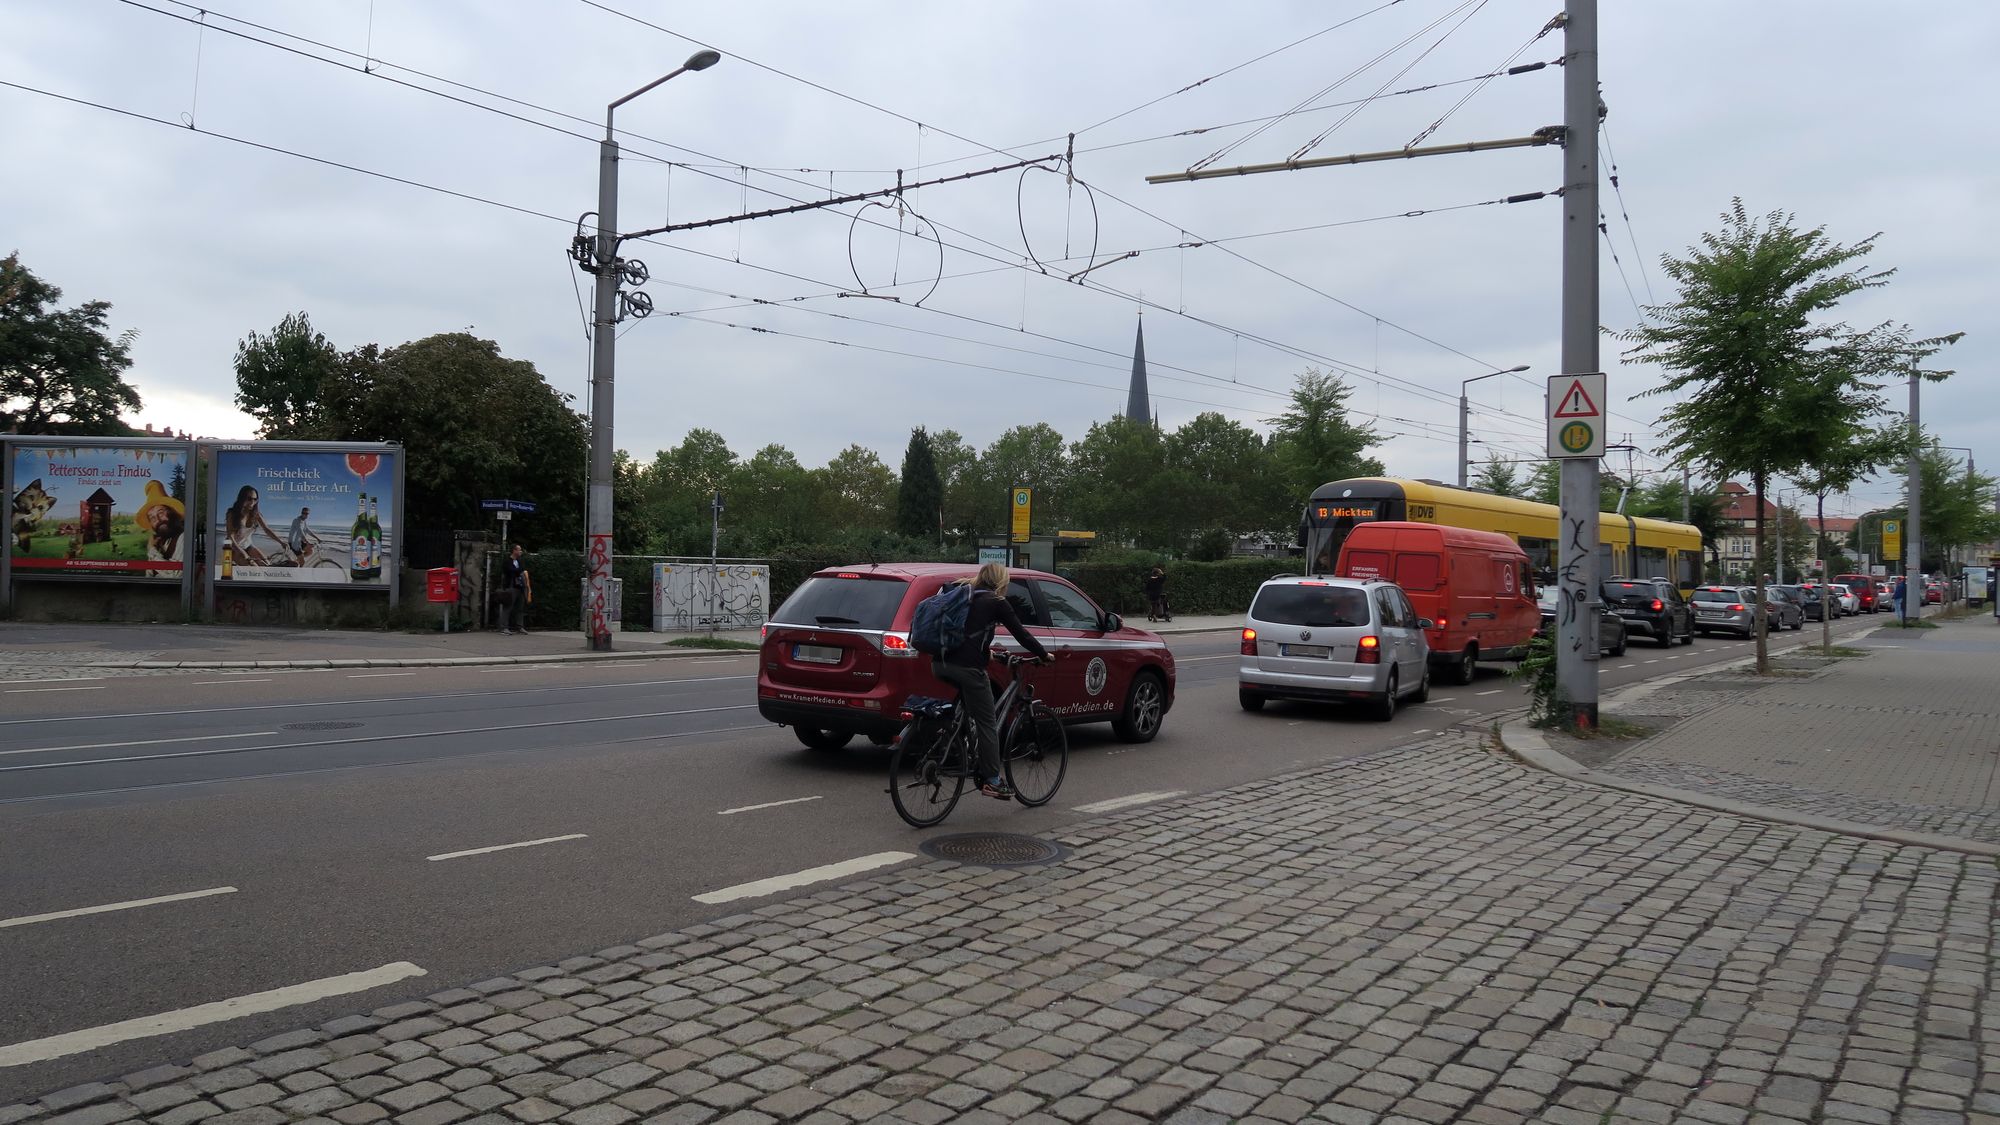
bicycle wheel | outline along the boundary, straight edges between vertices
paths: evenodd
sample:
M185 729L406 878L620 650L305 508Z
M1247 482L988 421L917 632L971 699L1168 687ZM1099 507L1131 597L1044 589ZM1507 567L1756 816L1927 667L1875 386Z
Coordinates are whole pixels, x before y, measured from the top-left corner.
M1005 743L1004 766L1008 780L1015 790L1017 800L1030 807L1045 804L1056 794L1066 772L1067 756L1067 738L1063 725L1051 708L1038 700L1014 720Z
M895 809L906 822L915 827L927 827L940 823L958 802L966 777L954 736L961 730L958 722L938 726L924 724L919 720L911 723L899 740L890 764L890 792Z

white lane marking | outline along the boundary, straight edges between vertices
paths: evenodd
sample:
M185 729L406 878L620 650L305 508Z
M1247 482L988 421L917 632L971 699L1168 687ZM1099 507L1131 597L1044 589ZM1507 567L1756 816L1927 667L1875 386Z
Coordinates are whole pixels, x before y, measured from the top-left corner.
M1476 692L1475 696L1488 696L1493 694L1497 694L1506 689L1491 689L1491 690Z
M76 687L52 687L21 689L6 689L5 694L52 692L82 691L91 690L105 690L107 685L100 685L96 686Z
M346 678L386 678L414 676L416 672L386 672L384 673L372 673L350 674Z
M1456 697L1435 696L1428 702L1435 703L1446 703L1455 701Z
M694 901L711 905L770 895L815 883L845 878L917 858L913 853L891 851L879 853L808 869L788 875L778 876L737 885L693 896Z
M1625 663L1615 666L1620 669L1628 669L1638 666L1634 663Z
M0 766L0 772L10 772L204 756L393 741L562 726L755 709L755 703L661 712L599 716L575 719L434 731L422 731L242 747L234 747L73 761Z
M132 1040L176 1032L380 987L400 980L427 975L426 970L409 962L395 962L378 968L335 976L16 1044L0 1046L0 1067L12 1067L51 1060Z
M0 929L22 926L67 918L119 911L166 903L182 901L238 892L233 885L215 888L153 897L0 920Z
M718 815L728 815L820 800L820 795L764 803L727 809L718 811Z
M16 749L0 751L0 757L27 754L79 750L89 750L122 747L247 738L277 735L276 729L241 733L111 742Z
M233 678L235 679L208 681L200 681L192 682L187 686L203 686L230 685L246 683L271 682L270 678Z
M427 856L426 860L434 862L521 848L587 838L587 834L576 833L559 836L499 845L476 848Z
M1092 813L1104 812L1167 799L1183 795L1185 791L1149 791L1073 807L1073 812Z
M745 652L735 656L698 659L691 663L698 665L730 662L757 655L756 653Z
M1650 665L1651 664L1657 663L1660 661L1657 659L1649 659L1642 662L1642 663Z
M1408 732L1411 735L1419 735L1433 732L1432 728L1424 728Z
M24 678L20 679L0 680L0 684L21 683L47 683L46 678ZM107 677L97 676L99 677L65 677L66 682L86 682L106 679Z
M312 707L347 707L353 705L406 702L431 702L456 699L563 691L605 690L618 688L715 683L754 679L747 675L700 677L618 683L545 686L487 691L443 693L347 700L307 701L130 713L107 713L0 721L0 727L27 724L214 714L273 709L293 710ZM476 666L486 671L501 666ZM325 671L317 668L298 671Z

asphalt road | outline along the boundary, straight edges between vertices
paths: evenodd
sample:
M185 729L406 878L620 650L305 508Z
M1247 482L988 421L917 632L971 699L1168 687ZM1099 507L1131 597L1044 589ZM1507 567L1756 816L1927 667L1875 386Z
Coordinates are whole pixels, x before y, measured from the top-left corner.
M932 834L987 830L1049 835L1114 803L1206 792L1399 745L1521 705L1522 690L1490 667L1470 686L1434 685L1431 703L1406 707L1388 724L1340 708L1277 703L1248 715L1235 702L1235 635L1177 636L1178 698L1155 743L1128 746L1102 725L1072 728L1070 772L1055 802L1037 810L969 795L939 829L914 832L897 819L884 792L885 753L861 743L835 754L808 751L755 713L753 654L615 664L183 675L0 685L0 1103L116 1075L738 912L759 898L707 903L694 897L864 857L891 864ZM266 1012L128 1039L34 1062L27 1043L388 966L403 978ZM1717 638L1663 650L1642 644L1601 666L1605 688L1749 655L1750 642ZM1774 647L1818 639L1812 626L1774 639ZM1866 618L1838 623L1837 634L1866 626Z

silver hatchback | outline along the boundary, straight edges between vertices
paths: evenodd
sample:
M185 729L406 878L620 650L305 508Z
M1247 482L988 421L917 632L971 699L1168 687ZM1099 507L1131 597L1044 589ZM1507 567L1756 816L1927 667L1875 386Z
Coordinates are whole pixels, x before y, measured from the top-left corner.
M1342 578L1281 576L1266 582L1258 589L1240 638L1239 701L1244 710L1260 710L1268 699L1367 702L1378 719L1389 720L1402 701L1425 702L1429 693L1429 651L1425 633L1433 624L1417 616L1402 588L1388 582Z

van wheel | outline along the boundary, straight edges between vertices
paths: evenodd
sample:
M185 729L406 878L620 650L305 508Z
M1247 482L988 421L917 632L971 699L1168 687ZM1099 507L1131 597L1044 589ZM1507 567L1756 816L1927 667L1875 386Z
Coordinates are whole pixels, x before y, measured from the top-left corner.
M1239 705L1244 711L1257 712L1262 710L1266 702L1266 697L1258 693L1245 688L1239 688Z
M1477 669L1477 645L1468 645L1461 655L1454 660L1450 668L1452 682L1462 685L1468 685L1474 682Z
M830 728L821 728L802 726L794 726L794 732L799 741L808 748L823 751L838 751L847 746L854 736L854 732Z
M1144 672L1137 676L1129 690L1123 713L1113 724L1114 733L1123 741L1133 743L1152 742L1162 725L1166 703L1164 686L1160 678L1152 672Z
M1381 721L1392 721L1397 711L1398 703L1397 694L1399 689L1396 669L1392 667L1389 673L1386 690L1374 703L1374 717Z

